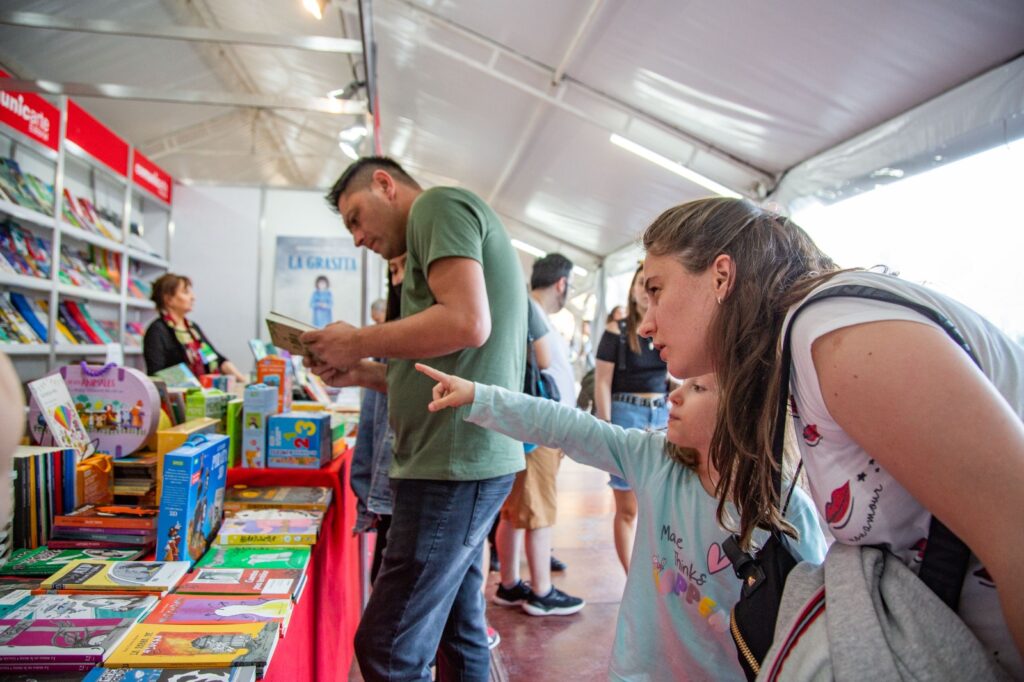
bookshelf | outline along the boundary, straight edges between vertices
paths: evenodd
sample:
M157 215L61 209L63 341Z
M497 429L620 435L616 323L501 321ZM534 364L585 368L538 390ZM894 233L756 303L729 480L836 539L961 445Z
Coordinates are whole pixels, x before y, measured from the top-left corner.
M0 339L0 349L11 357L22 380L34 379L76 359L102 360L107 354L106 339L121 344L127 366L142 365L141 333L155 315L155 307L149 299L149 283L169 268L173 227L171 212L172 178L67 96L53 104L37 95L19 94L21 111L0 110L0 191L0 255L12 266L0 268L0 295L10 304L14 292L30 303L47 336L43 344L23 333L20 344ZM99 328L99 338L71 339L60 330L70 302ZM20 249L27 243L29 251L14 264L8 252ZM27 192L11 192L11 183L20 188L18 177L29 183Z

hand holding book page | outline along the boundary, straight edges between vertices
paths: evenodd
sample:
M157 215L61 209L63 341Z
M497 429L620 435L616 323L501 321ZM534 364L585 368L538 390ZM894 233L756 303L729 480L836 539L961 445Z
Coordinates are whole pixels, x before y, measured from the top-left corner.
M346 372L366 356L358 349L357 336L359 329L347 323L340 321L335 321L322 329L307 331L301 335L300 341L316 358L305 364L313 369L314 373L322 376L317 365L323 365Z
M285 350L292 354L305 357L310 355L308 348L301 340L302 334L308 331L313 331L317 329L309 324L271 311L266 319L266 323L271 337L271 341L275 347Z
M420 363L416 363L415 368L422 373L438 382L432 390L433 400L428 406L429 412L434 412L451 407L457 407L473 403L475 396L475 384L465 379L445 373Z

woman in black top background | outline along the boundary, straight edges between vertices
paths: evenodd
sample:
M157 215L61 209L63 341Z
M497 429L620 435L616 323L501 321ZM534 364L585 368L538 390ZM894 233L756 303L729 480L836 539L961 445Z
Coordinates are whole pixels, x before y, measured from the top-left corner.
M629 292L626 319L610 323L602 336L596 355L594 395L596 417L623 427L656 430L665 429L668 420L667 391L667 368L649 339L639 336L637 329L647 309L648 297L645 290L641 264L634 275ZM613 528L616 550L620 561L627 573L634 540L637 504L635 495L626 481L611 474L609 484L612 489L615 501Z
M203 374L218 373L231 376L244 383L248 380L222 355L213 347L197 325L185 316L192 311L195 299L191 281L188 277L167 272L153 283L151 298L156 305L159 315L147 328L143 341L143 348L146 364L147 374L152 375L163 369L185 363L197 377Z

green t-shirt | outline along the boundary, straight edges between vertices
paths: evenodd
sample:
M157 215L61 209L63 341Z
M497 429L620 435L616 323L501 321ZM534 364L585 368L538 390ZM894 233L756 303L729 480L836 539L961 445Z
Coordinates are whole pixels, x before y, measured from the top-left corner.
M467 257L482 264L491 318L491 335L480 348L469 348L441 357L389 361L387 375L390 423L396 434L390 476L399 479L482 480L521 471L525 465L522 444L507 437L464 421L470 406L430 413L427 408L435 382L415 370L414 362L423 362L440 370L473 381L521 390L524 381L527 328L527 294L519 262L500 219L482 199L464 189L440 187L424 191L412 205L407 226L407 261L401 301L401 318L418 314L436 303L427 281L428 268L436 260L448 257Z

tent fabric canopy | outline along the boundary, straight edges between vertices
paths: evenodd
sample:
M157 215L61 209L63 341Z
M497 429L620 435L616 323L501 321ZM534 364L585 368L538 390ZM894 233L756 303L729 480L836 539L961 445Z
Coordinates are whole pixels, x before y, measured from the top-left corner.
M709 194L709 190L669 169L683 166L742 195L789 204L809 197L828 202L904 174L1021 136L1024 106L1024 4L1017 0L826 3L798 0L785 3L646 0L626 3L607 0L372 0L381 147L427 185L447 183L468 187L491 202L516 237L543 250L562 250L586 267L635 242L637 233L667 206ZM0 24L0 63L21 79L45 79L59 83L114 83L140 88L317 98L365 78L361 55L36 28L5 21ZM78 97L81 104L177 177L198 184L327 187L349 162L338 147L338 132L365 119L298 108L246 107ZM136 24L180 26L293 36L361 37L356 0L330 0L320 22L303 10L300 0L77 0L7 0L0 20L18 12ZM657 154L660 166L611 141L614 136Z

